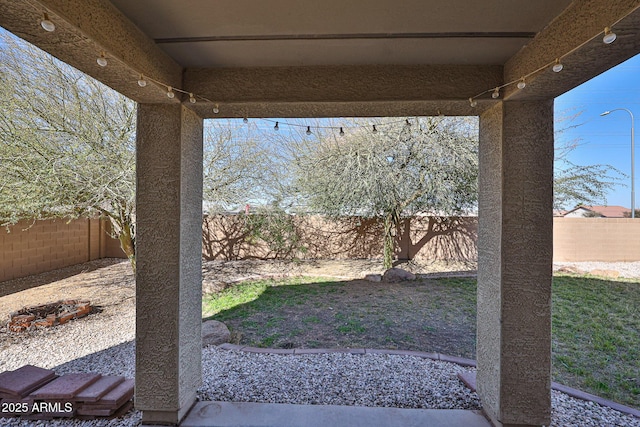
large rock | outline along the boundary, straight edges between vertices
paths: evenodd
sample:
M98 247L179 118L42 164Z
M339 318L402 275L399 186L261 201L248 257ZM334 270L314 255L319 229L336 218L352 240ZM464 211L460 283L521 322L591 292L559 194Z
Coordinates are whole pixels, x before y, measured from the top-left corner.
M594 269L589 272L590 275L608 278L617 278L621 275L618 271L614 270L598 269Z
M392 268L385 271L383 275L383 280L387 282L396 282L408 280L415 280L416 278L415 274L405 270L398 268Z
M224 323L217 321L213 320L209 320L202 323L202 346L204 347L210 345L218 345L229 342L230 336L230 331Z

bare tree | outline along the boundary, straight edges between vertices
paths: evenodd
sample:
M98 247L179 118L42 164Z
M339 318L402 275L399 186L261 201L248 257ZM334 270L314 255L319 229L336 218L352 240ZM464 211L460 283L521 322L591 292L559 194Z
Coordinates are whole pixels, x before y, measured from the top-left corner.
M98 82L32 46L1 30L0 35L0 61L3 65L0 71L0 159L2 166L0 177L0 220L5 227L21 219L72 218L97 215L110 221L113 235L120 240L121 246L135 270L135 130L136 108L134 103Z
M556 122L555 143L554 188L554 209L562 209L582 204L587 205L606 204L606 194L616 187L625 176L617 169L610 165L601 164L587 165L577 165L569 160L570 154L584 143L579 139L568 139L564 136L570 130L575 129L582 125L578 120L582 112L565 111L556 117Z
M384 267L391 268L395 240L402 218L422 212L438 215L458 215L475 207L477 200L478 155L477 122L468 118L432 118L376 121L376 133L371 126L350 128L343 137L333 131L298 146L299 153L292 164L296 185L311 210L335 217L350 215L381 219L384 223ZM355 121L359 126L363 121Z

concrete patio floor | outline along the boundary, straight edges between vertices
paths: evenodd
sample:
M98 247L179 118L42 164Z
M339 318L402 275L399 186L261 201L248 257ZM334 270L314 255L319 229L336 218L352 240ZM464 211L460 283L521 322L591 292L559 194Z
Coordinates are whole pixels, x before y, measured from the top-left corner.
M304 405L234 402L198 402L182 422L181 427L276 427L324 427L328 426L371 427L381 426L388 427L492 427L488 420L478 411L450 409L409 409L378 407L341 406L331 405Z

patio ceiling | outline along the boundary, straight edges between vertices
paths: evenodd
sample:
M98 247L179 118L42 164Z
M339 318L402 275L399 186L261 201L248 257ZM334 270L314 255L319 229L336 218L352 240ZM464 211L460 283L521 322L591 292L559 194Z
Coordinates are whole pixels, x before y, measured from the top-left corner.
M186 97L166 98L166 85L204 97L191 107L204 117L374 115L437 114L477 114L494 103L489 90L527 76L527 90L517 90L514 83L500 90L500 99L541 99L554 97L640 52L640 15L638 0L537 0L436 1L432 0L328 0L322 1L296 0L265 1L233 0L154 0L0 0L0 25L141 103L183 102ZM602 31L612 25L619 38L613 45L602 44ZM57 27L54 33L45 32L38 25L45 11ZM558 75L544 66L561 57L566 69ZM135 81L142 74L163 84L140 88ZM96 65L95 59L103 51L110 62L105 69ZM482 93L475 108L470 107L468 99ZM213 114L213 105L220 104L220 114Z
M334 0L312 1L287 0L275 1L230 0L148 1L113 0L113 4L150 37L165 52L185 68L288 66L396 64L414 65L431 64L479 64L502 65L525 45L569 4L571 0L500 0L473 2L464 0L436 1L432 0L386 1L359 0L355 1Z

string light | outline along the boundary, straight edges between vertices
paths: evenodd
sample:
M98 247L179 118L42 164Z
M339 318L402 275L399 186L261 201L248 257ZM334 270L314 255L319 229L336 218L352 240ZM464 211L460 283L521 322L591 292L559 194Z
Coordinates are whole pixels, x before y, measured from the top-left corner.
M278 131L279 129L279 122L276 122L274 128L275 131Z
M307 126L306 134L309 135L313 134L312 133L311 128L310 130L310 126Z
M563 70L564 66L561 62L560 58L571 54L588 44L591 40L586 40L563 55L552 62L544 65L533 71L523 76L518 80L506 83L500 86L485 91L475 96L468 98L471 107L476 107L477 103L476 98L489 93L494 100L500 97L500 89L515 84L518 89L523 89L527 86L525 79L542 71L549 68L554 72L558 73ZM175 98L174 88L161 82L150 78L145 78L141 73L137 82L140 87L147 87L147 79L158 85L167 87L167 98ZM610 29L621 21L621 19L604 28L602 41L606 44L611 44L617 39L617 35ZM46 31L50 32L55 31L56 27L54 23L50 20L47 13L43 12L42 19L40 22L41 27ZM96 61L100 67L106 67L108 63L104 50ZM189 99L190 103L196 103L196 97L193 93L185 91L181 89L175 88L175 91L189 95ZM219 114L219 105L216 103L213 109L214 114ZM410 119L405 119L405 127L411 127ZM344 136L344 129L340 126L339 131L340 136ZM377 133L376 124L372 126L372 133ZM279 130L279 122L275 122L274 130ZM211 100L201 96L197 96L205 101L212 102ZM311 126L307 126L307 134L311 133ZM442 117L444 115L438 109L438 116ZM243 117L243 122L248 123L247 117Z
M609 27L605 27L604 31L603 42L606 44L610 44L614 42L616 40L617 36Z
M40 23L41 27L47 32L51 32L55 31L56 27L54 23L50 20L47 13L43 13L43 18Z
M98 65L102 67L106 67L108 63L107 58L106 60L105 54L103 51L100 56L101 57L98 57L96 61Z
M563 70L564 67L559 58L558 57L555 61L555 63L552 68L553 71L557 73L558 73Z

